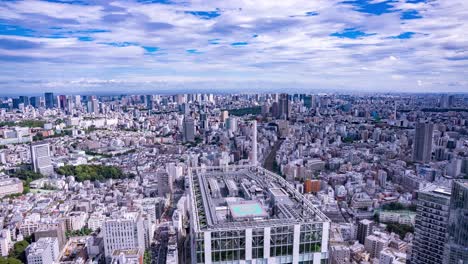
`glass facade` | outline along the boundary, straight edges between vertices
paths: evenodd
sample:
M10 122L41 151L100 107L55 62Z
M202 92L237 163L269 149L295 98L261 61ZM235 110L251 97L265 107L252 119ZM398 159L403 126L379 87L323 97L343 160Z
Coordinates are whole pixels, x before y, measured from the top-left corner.
M444 263L451 264L468 263L468 181L454 181L452 189L452 193L449 217L449 223L447 228L448 236L448 240L446 245Z
M218 262L245 260L246 242L245 234L245 230L231 230L227 231L219 231L211 233L211 255L213 263Z

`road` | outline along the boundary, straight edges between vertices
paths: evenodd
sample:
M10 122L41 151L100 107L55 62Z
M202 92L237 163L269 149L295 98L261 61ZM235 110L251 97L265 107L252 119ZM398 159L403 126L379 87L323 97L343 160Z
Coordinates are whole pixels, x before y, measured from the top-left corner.
M269 170L276 173L275 168L276 154L284 140L283 139L279 139L274 145L265 160L264 165L263 165L265 169Z

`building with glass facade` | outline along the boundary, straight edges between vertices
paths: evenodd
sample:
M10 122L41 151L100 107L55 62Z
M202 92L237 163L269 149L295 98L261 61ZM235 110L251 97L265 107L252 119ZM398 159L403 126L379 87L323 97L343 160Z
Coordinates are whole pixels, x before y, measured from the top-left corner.
M310 264L327 263L330 220L323 214L307 199L291 185L281 177L258 166L226 166L224 167L214 167L192 168L189 172L190 203L191 209L190 221L191 225L191 263L216 263L275 263Z
M453 264L468 263L468 180L457 180L453 182L452 189L452 193L450 207L449 220L447 228L448 235L445 250L444 264Z

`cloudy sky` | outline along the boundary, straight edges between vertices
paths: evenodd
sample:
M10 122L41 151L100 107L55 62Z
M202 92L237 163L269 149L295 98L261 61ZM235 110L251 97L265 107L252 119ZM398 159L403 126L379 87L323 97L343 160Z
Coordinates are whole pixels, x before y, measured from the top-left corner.
M219 0L215 1L199 0L143 0L137 1L89 0L1 0L0 5L0 94L53 91L77 92L88 91L120 91L125 92L141 90L205 89L257 91L275 89L331 90L429 92L468 92L468 0Z

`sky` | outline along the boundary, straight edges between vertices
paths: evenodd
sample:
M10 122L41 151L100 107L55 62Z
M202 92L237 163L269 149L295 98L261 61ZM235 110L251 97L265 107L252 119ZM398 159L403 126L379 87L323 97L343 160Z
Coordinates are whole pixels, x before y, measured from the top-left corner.
M45 92L101 92L110 91L129 92L143 90L158 91L212 89L227 91L238 90L253 92L272 90L290 91L294 90L313 91L317 90L383 92L468 92L468 0L220 0L216 1L194 0L115 0L1 0L0 5L0 94Z

